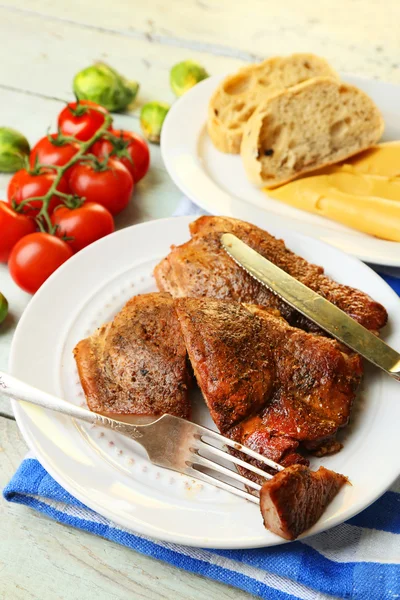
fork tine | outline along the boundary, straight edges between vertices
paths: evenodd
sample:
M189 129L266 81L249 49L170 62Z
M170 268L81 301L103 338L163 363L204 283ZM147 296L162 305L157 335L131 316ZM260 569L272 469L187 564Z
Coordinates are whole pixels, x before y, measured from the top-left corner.
M224 444L233 448L269 466L278 471L282 471L284 468L283 466L239 443L229 439L222 435L216 432L196 424L196 428L202 439L202 436L207 436L218 440Z
M207 451L235 464L240 466L250 471L267 479L272 479L273 475L263 470L232 455L209 444L203 440L199 440L205 445Z
M195 456L192 460L193 465L199 464L222 473L231 478L235 479L248 486L253 488L258 491L261 489L261 486L257 483L243 476L238 473L227 468L204 457L195 452Z
M240 489L232 485L226 483L214 477L192 467L188 467L184 470L186 474L196 479L198 479L213 486L218 487L224 490L246 499L256 504L259 504L259 498L255 496L250 493Z

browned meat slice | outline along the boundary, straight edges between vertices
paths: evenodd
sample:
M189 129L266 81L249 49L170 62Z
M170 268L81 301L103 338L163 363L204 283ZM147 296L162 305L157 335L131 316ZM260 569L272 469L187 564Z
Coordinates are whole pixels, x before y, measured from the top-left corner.
M287 249L283 241L275 238L258 227L239 220L223 217L201 217L192 223L190 227L192 238L189 242L172 249L170 254L155 268L155 276L159 289L170 292L174 297L202 297L207 296L220 299L227 299L270 307L278 308L284 318L293 325L308 330L315 331L316 327L296 311L275 296L250 276L229 257L221 247L220 237L223 232L230 232L236 235L258 252L297 279L339 307L352 317L370 330L377 331L384 326L387 320L386 310L363 292L338 283L326 276L322 267L311 264Z
M281 471L263 485L260 494L260 507L265 527L274 533L288 540L293 540L316 523L326 508L344 484L348 482L346 477L321 466L315 473L303 465L293 465Z
M335 341L291 327L281 316L260 307L210 299L181 298L176 301L177 310L190 360L197 380L214 421L222 433L284 464L299 462L300 458L296 451L299 443L312 445L315 449L336 435L337 429L347 424L352 404L362 375L361 360L357 354L342 352L343 348Z
M251 417L242 423L228 431L225 435L236 441L243 443L247 447L286 467L295 464L300 464L309 465L309 460L298 452L300 444L298 441L288 436L276 434L266 429L260 417ZM264 483L265 479L245 468L237 466L239 473L251 480L261 485ZM247 456L246 461L253 465L269 472L275 474L274 470L267 467L262 463ZM233 449L229 449L230 453L234 455L238 458L243 459L243 454ZM249 493L254 490L248 488Z
M159 416L165 413L188 418L190 413L188 390L190 382L186 349L172 299L168 293L154 293L133 297L116 316L113 321L100 328L91 336L79 342L75 348L74 353L83 389L90 409L103 414L117 414L151 416Z

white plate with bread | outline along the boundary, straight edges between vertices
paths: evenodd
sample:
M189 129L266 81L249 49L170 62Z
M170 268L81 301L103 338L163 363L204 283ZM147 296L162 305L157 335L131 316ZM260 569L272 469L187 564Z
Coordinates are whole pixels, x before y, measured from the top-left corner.
M400 86L350 75L338 76L324 60L312 55L299 54L284 58L275 58L247 67L230 76L214 76L198 84L174 104L164 123L161 141L162 155L169 174L185 195L207 212L241 218L256 223L268 216L269 222L317 238L370 263L400 267L400 144L382 144L400 139Z

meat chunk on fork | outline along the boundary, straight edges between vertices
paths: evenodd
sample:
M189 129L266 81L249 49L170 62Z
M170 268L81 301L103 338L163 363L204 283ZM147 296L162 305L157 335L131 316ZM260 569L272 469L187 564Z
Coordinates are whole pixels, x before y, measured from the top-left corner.
M306 330L322 332L315 325L256 281L230 258L221 246L220 237L225 232L233 233L255 250L272 262L340 308L368 329L378 332L387 322L387 314L385 308L362 291L340 284L325 275L323 268L310 263L288 249L282 240L277 239L262 229L243 221L225 217L204 216L191 223L190 228L192 239L180 246L173 248L170 253L156 268L154 274L160 290L169 292L175 297L212 297L218 299L227 299L278 309L284 318L292 325Z
M115 317L113 321L101 327L89 337L79 342L75 348L74 353L82 386L84 390L89 408L93 411L108 415L131 415L156 417L166 413L185 418L190 416L190 406L188 391L191 381L186 349L172 298L168 293L152 293L133 297Z

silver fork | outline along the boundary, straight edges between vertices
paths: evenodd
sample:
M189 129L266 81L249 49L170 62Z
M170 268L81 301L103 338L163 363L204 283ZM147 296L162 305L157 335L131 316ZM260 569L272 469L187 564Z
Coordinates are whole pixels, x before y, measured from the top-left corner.
M273 475L229 453L224 446L232 448L246 456L254 459L277 471L284 470L282 466L266 457L207 428L174 416L167 414L148 424L140 425L126 423L90 411L72 404L29 385L7 374L0 372L0 392L19 401L25 401L52 410L56 411L91 424L107 428L119 433L139 443L146 451L151 462L156 465L182 473L225 490L255 503L259 502L259 497L215 476L220 475L251 488L257 492L261 489L260 485L223 465L216 459L221 459L235 465L240 466L266 479L271 479ZM201 469L207 469L208 473Z

